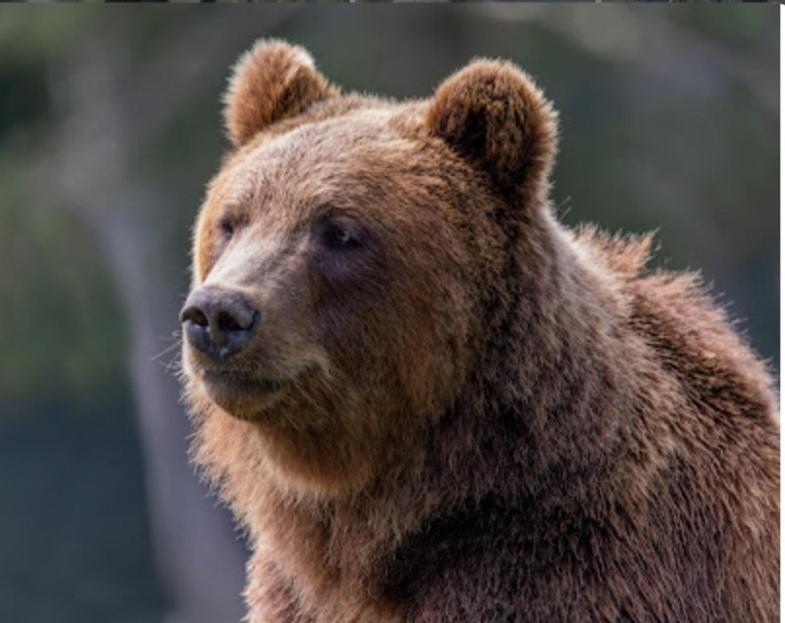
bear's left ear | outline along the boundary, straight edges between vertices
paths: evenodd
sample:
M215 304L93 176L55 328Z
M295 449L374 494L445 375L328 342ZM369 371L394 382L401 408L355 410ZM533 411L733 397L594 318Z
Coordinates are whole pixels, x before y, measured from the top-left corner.
M480 59L473 62L446 79L437 89L426 115L426 123L431 130L473 165L487 173L494 184L503 192L521 190L528 193L545 189L556 151L557 116L551 105L529 76L513 65L506 62Z
M314 104L338 93L338 89L334 87L316 70L312 57L304 48L276 39L262 39L240 57L234 68L224 100L225 104L224 117L229 136L235 147L243 146L260 131L274 122L302 113Z

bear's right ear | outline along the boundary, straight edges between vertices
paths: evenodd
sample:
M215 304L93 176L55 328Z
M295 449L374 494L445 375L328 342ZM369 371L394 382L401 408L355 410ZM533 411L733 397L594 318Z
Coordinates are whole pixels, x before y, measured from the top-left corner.
M488 174L494 185L503 192L518 190L528 193L540 191L547 187L547 181L555 155L557 128L556 114L548 101L529 76L508 62L480 59L471 63L448 78L438 87L426 114L426 123L429 129L474 166Z
M305 49L280 40L262 39L240 57L234 68L224 100L225 105L224 116L229 137L236 148L244 145L260 131L274 122L299 114L315 103L339 93L315 68L313 60Z

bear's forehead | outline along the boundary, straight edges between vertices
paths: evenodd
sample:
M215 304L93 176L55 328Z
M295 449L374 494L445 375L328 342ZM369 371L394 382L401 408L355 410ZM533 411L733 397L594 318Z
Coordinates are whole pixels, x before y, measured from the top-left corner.
M392 192L397 183L427 166L427 159L423 157L420 141L412 135L407 136L398 128L396 110L368 109L353 112L333 118L300 125L284 133L262 138L251 148L243 151L229 161L214 185L217 196L213 199L223 204L255 204L285 197L289 204L293 199L313 203L321 197L327 199L344 196L348 199L378 193Z

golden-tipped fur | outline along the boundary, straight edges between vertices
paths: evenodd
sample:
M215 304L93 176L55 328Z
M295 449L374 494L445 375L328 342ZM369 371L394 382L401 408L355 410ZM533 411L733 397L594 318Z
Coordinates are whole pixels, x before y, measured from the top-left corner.
M260 41L240 58L234 69L225 98L225 118L229 136L236 148L244 144L266 126L285 118L295 116L317 102L335 94L336 90L315 69L313 60L306 50L298 46L292 46L282 41L270 39Z
M261 330L232 365L244 374L283 380L285 389L256 400L243 391L212 400L199 353L184 347L185 391L196 428L195 460L215 483L249 533L254 552L248 567L247 597L250 623L380 623L689 621L694 623L775 621L778 611L778 428L771 376L692 275L645 271L652 239L607 236L590 227L572 233L554 219L547 195L556 137L555 113L529 77L509 63L478 60L446 80L431 99L400 103L338 92L318 74L304 51L281 42L264 42L241 61L227 95L226 119L235 148L210 186L196 226L193 283L239 288L261 314Z

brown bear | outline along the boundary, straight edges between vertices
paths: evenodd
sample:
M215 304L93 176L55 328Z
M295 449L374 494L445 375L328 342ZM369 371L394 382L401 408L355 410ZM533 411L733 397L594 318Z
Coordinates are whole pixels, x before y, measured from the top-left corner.
M195 230L192 290L183 310L185 395L196 427L195 457L232 507L253 545L246 598L251 623L664 622L770 622L778 614L778 424L771 376L708 296L697 275L645 270L651 238L608 236L590 227L572 231L556 221L549 200L549 177L556 149L556 113L530 77L508 61L476 60L444 81L429 99L401 102L340 91L317 72L307 52L282 41L259 41L237 64L227 91L225 117L233 149L209 187Z

